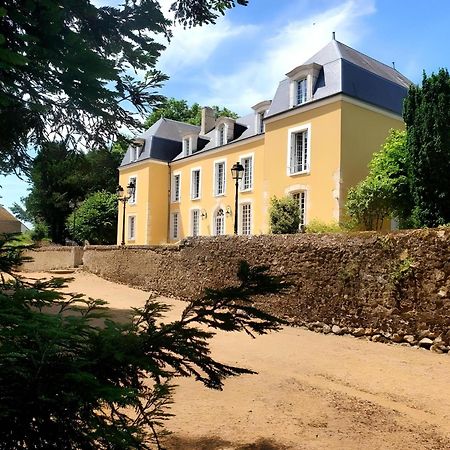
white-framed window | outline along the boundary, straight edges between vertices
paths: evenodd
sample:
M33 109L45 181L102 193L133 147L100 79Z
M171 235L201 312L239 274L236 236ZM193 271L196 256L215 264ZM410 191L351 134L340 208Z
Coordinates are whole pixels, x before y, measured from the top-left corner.
M241 183L241 191L245 191L250 190L253 188L253 158L252 156L248 156L246 157L242 157L241 159L241 163L244 168L244 171Z
M172 175L172 202L180 202L181 190L181 174L177 173Z
M222 124L218 127L217 132L217 145L220 146L225 145L227 142L227 128L226 124Z
M214 195L217 196L225 195L226 179L226 175L225 169L226 171L225 161L219 161L214 163Z
M191 199L193 200L200 199L201 193L201 180L200 169L192 169L191 172Z
M299 207L300 227L304 226L306 223L306 192L304 191L297 191L299 192L295 192L291 193L292 197L295 199L298 204Z
M179 235L179 212L173 212L171 216L171 238L174 239L178 239Z
M200 226L200 210L198 209L194 209L192 210L191 211L191 234L194 238L195 237L199 236Z
M214 216L213 221L214 219L213 228L213 234L216 236L225 234L225 214L223 209L219 208L215 213Z
M129 178L129 184L133 184L134 185L134 189L132 194L128 200L128 203L133 204L137 203L136 202L137 196L137 177L135 176L133 176Z
M289 129L288 148L288 175L300 174L309 172L310 168L310 141L311 139L310 124L299 127Z
M307 78L303 78L296 81L296 104L299 105L305 103L307 100Z
M136 240L136 216L134 215L129 215L128 218L128 240L132 241Z
M265 131L265 126L264 121L265 111L258 113L257 129L257 133L260 134L264 133Z
M130 156L130 162L133 162L138 160L142 149L143 147L143 145L138 143L133 143L132 145L131 143Z
M240 224L240 231L242 235L249 235L251 234L252 212L252 208L250 203L244 203L240 205L240 219L241 217Z
M183 149L184 155L189 155L192 153L191 144L191 138L189 137L187 137L183 139Z

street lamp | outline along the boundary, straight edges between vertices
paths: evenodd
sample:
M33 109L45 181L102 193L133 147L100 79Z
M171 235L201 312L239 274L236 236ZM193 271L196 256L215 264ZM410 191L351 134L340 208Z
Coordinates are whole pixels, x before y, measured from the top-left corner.
M72 237L74 242L76 243L75 233L76 229L76 214L77 202L73 200L72 199L69 203L69 207L72 209L73 215L73 222Z
M232 177L235 181L235 211L234 230L234 234L238 234L238 193L239 181L242 179L244 171L244 167L239 163L241 162L236 162L231 169L232 175Z
M117 188L118 201L123 203L123 210L122 231L122 237L121 246L125 245L125 216L126 204L129 199L134 195L135 188L135 184L132 182L130 182L127 187L127 192L125 195L124 190L120 184Z

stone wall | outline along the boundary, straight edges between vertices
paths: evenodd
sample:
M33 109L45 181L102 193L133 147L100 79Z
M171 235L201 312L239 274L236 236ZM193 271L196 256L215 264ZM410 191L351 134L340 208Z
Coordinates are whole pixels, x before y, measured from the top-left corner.
M305 325L317 331L353 334L357 336L369 336L372 340L402 342L432 347L437 351L447 351L450 343L450 229L406 231L382 235L374 233L274 235L244 237L224 236L212 238L197 238L184 241L178 246L116 247L85 247L84 264L86 269L108 279L168 295L189 298L198 294L206 287L221 287L236 283L236 272L240 260L245 260L252 265L267 265L273 274L283 276L291 285L289 292L282 296L272 296L256 299L256 303L264 309L299 325Z
M25 251L23 256L31 258L31 260L24 263L20 268L21 271L28 272L37 272L51 270L64 269L76 267L80 266L82 264L83 254L83 247L48 246Z

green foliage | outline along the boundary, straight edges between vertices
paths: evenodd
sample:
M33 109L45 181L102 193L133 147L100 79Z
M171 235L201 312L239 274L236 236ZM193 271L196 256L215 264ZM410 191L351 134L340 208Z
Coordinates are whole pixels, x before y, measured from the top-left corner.
M49 231L47 226L42 222L35 222L33 228L30 232L30 236L33 242L39 242L49 238Z
M333 222L325 223L315 219L310 221L305 228L305 233L333 233L346 231L337 222Z
M272 197L271 202L271 206L269 211L271 232L275 234L291 234L299 232L300 217L299 205L295 199L289 196L286 196L281 198Z
M422 86L411 86L405 103L404 114L408 136L407 145L410 162L409 169L414 205L413 219L416 226L423 226L434 227L450 222L450 184L449 180L450 166L450 76L447 70L442 69L437 73L427 77L424 72Z
M160 323L168 307L151 300L142 308L136 309L130 322L120 323L111 320L101 300L85 299L82 295L64 294L59 291L65 280L58 279L30 284L20 279L0 285L0 379L1 419L0 447L6 449L61 449L65 448L100 449L141 449L160 448L158 434L170 414L169 409L173 387L171 383L176 376L193 377L209 388L221 389L226 378L254 372L249 369L221 363L211 357L209 343L213 333L210 328L228 331L245 331L251 335L263 334L280 328L277 319L252 307L251 296L268 292L279 292L283 287L278 278L268 276L265 268L252 268L241 262L238 285L220 291L211 289L202 297L188 304L178 321ZM0 270L10 272L13 260L6 256L0 241Z
M377 230L381 228L384 220L388 218L396 217L401 219L402 224L407 224L412 210L410 187L408 177L408 156L406 146L406 132L398 130L391 130L380 151L374 154L369 166L369 175L355 187L349 190L346 205L350 217L362 228L368 230Z
M26 170L29 162L27 151L32 147L38 148L50 139L64 140L69 149L83 144L88 148L100 148L115 140L121 127L138 128L142 125L134 111L144 114L163 99L154 92L168 78L154 68L164 46L159 43L162 37L169 37L171 21L164 17L159 3L153 0L127 1L115 6L99 6L92 0L30 0L26 1L4 0L0 12L0 166L0 173L20 169ZM233 7L235 2L231 0L174 0L172 7L177 20L188 26L212 22L228 8ZM141 81L131 75L139 71L147 72ZM246 0L236 0L240 4L246 4Z
M104 191L100 191L92 194L85 199L69 216L66 221L66 226L73 239L78 242L84 242L86 239L91 244L113 244L116 242L117 230L117 216L118 212L117 201L117 195Z
M118 182L118 174L117 169L123 156L123 147L118 143L110 149L102 149L92 150L87 153L78 152L69 149L61 144L52 144L48 143L41 148L32 164L29 178L31 185L29 195L22 199L26 208L25 212L20 205L15 205L14 210L24 215L37 226L42 224L48 227L47 237L49 235L54 242L64 243L66 232L65 222L67 218L78 204L93 192L103 190L115 193Z
M144 124L147 129L161 118L165 118L200 126L201 122L201 108L199 104L195 103L189 107L186 100L178 100L174 98L168 98L163 101L161 105L153 110L146 120ZM238 118L237 114L224 107L213 106L212 109L214 110L216 117L224 116L234 118Z

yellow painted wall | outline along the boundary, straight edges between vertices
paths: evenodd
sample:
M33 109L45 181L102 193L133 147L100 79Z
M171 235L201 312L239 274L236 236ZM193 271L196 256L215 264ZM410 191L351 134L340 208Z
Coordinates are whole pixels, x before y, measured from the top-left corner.
M268 210L271 196L281 197L292 191L306 190L306 224L314 218L328 223L338 219L339 207L337 198L339 190L340 150L340 126L341 122L340 101L335 102L284 118L266 124L266 133L264 165L265 169L264 196L264 213L263 229L265 233L269 232ZM294 175L288 175L287 170L289 163L288 149L290 129L310 125L309 145L310 157L310 173Z
M119 183L125 190L131 177L136 177L137 181L136 200L135 204L127 203L126 207L125 230L125 244L137 244L141 245L152 244L167 243L168 217L169 170L169 164L154 160L149 160L144 163L133 164L120 169L119 178ZM132 241L128 239L128 218L131 214L136 216L136 239ZM117 243L120 244L122 236L123 203L120 202L119 206L118 223L118 234Z
M207 218L200 218L200 227L199 234L205 236L213 236L213 224L214 212L219 208L231 210L231 214L225 214L225 234L233 234L234 222L235 183L232 178L231 167L244 156L253 155L253 190L246 192L239 191L239 203L252 202L252 234L259 234L264 231L259 225L262 220L262 196L261 198L263 175L263 149L264 135L251 142L227 146L221 150L208 152L198 157L193 156L183 160L177 161L171 164L171 174L181 173L181 197L179 203L171 202L170 209L171 213L180 212L179 236L178 240L191 234L191 209L205 210ZM215 162L225 160L225 174L226 178L225 195L214 197L214 172ZM191 169L201 169L201 196L199 200L191 200Z
M344 101L342 105L342 135L341 168L341 217L345 218L345 202L347 194L349 188L356 185L360 181L368 174L368 165L374 153L380 150L381 145L385 142L390 129L404 129L405 126L402 118L396 115L376 109L359 105Z
M150 160L125 167L120 169L120 184L125 188L131 177L137 176L137 195L136 204L127 205L126 227L129 215L134 214L137 219L136 241L125 240L127 244L155 244L177 241L192 234L192 209L198 209L205 214L199 220L199 235L210 236L214 234L214 212L220 208L230 213L225 215L225 234L233 234L234 216L235 185L230 170L234 163L249 155L253 155L253 189L248 192L239 192L239 203L248 202L252 204L252 234L270 233L269 218L270 197L275 196L280 197L298 191L306 191L306 225L313 220L329 223L341 220L345 217L345 202L347 191L367 174L367 165L373 153L378 150L391 128L403 128L404 124L400 117L367 106L356 104L347 98L338 97L333 101L310 109L304 108L289 116L270 119L266 124L266 134L238 143L233 143L218 150L212 150L167 164L154 160ZM309 130L309 172L292 175L288 174L289 158L289 135L307 126ZM215 196L213 191L215 162L225 160L226 195ZM201 195L199 200L191 200L191 173L193 169L201 169ZM170 197L171 181L175 173L181 174L180 202L173 202ZM179 213L178 237L173 240L170 231L170 216L174 211ZM122 209L119 213L118 244L121 240Z

